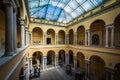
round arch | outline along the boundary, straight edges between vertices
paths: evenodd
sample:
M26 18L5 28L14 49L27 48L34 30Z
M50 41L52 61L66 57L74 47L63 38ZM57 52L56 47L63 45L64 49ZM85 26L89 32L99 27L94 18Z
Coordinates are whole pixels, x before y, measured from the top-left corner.
M74 44L74 33L73 29L70 29L69 32L69 44Z
M39 51L37 51L33 53L32 57L32 61L33 67L42 67L43 65L43 53Z
M24 70L23 66L20 70L19 75L19 80L24 80Z
M41 28L37 27L35 27L32 31L32 43L35 45L43 44L43 32Z
M120 48L120 36L119 38L120 32L120 14L118 15L117 15L114 21L114 25L115 29L114 27L115 32L114 30L115 34L114 38L115 42L114 40L115 44L114 42L115 47L116 47Z
M77 29L77 44L80 45L84 45L85 43L85 27L83 26L79 26Z
M65 63L65 50L60 50L58 56L58 62L60 66L63 66Z
M85 71L85 57L83 53L82 52L78 52L77 55L77 70L81 71Z
M90 57L90 76L91 80L94 80L105 79L105 71L104 66L105 68L105 63L103 59L100 57L96 55L94 55Z
M50 66L55 66L55 52L52 50L51 50L47 52L47 66L50 67L48 66L52 67Z
M105 28L105 22L103 20L97 19L99 20L95 20L92 24L91 22L90 29L90 41L91 39L90 43L91 45L96 46L105 46L106 37L105 39L106 35ZM98 35L99 36L94 36L94 35ZM96 37L97 37L97 38L96 39Z
M119 63L117 64L116 64L114 68L115 70L114 76L114 80L119 80L120 78L120 63Z
M49 44L55 44L55 31L52 29L48 29L47 32L47 38L46 43Z
M61 44L65 44L65 31L64 30L60 30L58 33L58 38L59 36L58 41L59 39L58 43Z
M73 68L74 66L74 54L72 50L69 50L69 63Z

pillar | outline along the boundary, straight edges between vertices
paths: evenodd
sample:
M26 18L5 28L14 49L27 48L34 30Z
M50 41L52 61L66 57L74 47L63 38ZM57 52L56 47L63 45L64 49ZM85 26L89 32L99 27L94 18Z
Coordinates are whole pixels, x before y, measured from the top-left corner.
M17 41L16 43L17 39L17 25L16 21L17 23L16 18L16 13L17 11L16 6L13 10L13 48L15 53L17 50Z
M55 44L58 44L58 33L55 33Z
M74 35L74 45L77 45L77 32L75 32Z
M43 71L47 68L46 64L47 66L47 57L45 56L43 56Z
M90 63L89 60L85 60L85 76L86 80L88 79L89 80L90 75L89 74L90 69L89 71L90 64L88 63Z
M115 27L111 28L111 47L114 48L114 28Z
M88 30L88 46L90 46L90 30Z
M4 1L4 3L6 7L6 16L7 14L6 19L5 33L5 54L3 55L12 55L14 52L13 39L13 27L14 29L13 25L14 27L13 22L13 6L12 2L8 1Z
M46 45L47 44L46 41L47 43L46 38L46 32L43 32L43 44Z
M85 32L85 46L89 45L88 44L88 35L86 34L88 34L86 30Z
M69 34L64 35L66 36L66 44L69 44Z
M29 69L32 70L32 58L29 58Z
M23 48L25 45L25 34L24 36L25 32L25 28L23 23L21 21L21 47Z
M105 70L105 80L110 80L108 79L113 80L114 80L114 70L111 69L106 67Z
M74 59L74 68L76 71L77 67L77 56L75 54Z
M69 57L67 52L65 55L65 64L69 64L69 60L68 57Z
M108 28L106 28L106 47L108 47L108 37L109 39L108 35L109 36L108 32Z
M58 54L56 54L55 57L55 67L58 66Z

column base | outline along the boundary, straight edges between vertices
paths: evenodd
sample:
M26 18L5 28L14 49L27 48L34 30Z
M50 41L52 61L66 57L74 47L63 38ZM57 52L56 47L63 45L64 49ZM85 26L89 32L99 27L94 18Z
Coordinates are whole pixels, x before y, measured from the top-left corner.
M14 54L14 52L5 52L4 56L13 56Z

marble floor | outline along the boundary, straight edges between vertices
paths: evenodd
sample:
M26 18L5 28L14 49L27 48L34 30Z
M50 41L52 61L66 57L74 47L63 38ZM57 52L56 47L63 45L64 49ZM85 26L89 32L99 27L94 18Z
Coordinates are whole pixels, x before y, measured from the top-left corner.
M35 78L31 80L74 80L74 78L70 75L66 74L64 70L63 69L59 67L59 68L52 69L50 70L42 71L39 78Z

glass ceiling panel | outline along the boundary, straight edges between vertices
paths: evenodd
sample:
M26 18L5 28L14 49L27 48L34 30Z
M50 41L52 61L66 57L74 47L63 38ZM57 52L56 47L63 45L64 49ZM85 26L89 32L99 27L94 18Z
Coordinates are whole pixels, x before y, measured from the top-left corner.
M47 20L51 20L53 21L67 23L82 15L87 12L95 8L100 5L104 2L108 0L28 0L29 9L30 15L31 17L43 19Z

